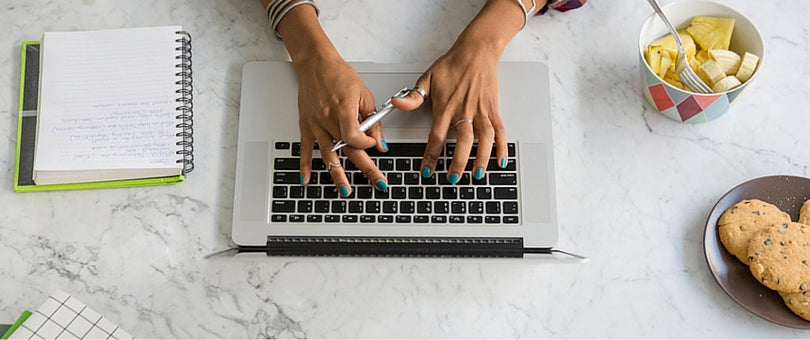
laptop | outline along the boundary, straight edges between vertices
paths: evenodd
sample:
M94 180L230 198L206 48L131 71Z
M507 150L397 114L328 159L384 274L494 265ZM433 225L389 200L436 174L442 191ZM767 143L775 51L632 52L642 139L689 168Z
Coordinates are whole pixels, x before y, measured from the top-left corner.
M496 166L494 151L485 177L479 181L470 178L471 159L459 183L452 185L445 181L446 167L452 158L455 134L451 131L440 162L431 178L421 179L419 168L431 121L430 102L413 112L392 112L383 120L384 136L391 150L387 153L369 151L378 166L388 178L389 189L384 193L373 189L363 175L342 155L343 165L352 184L353 194L347 198L339 197L316 149L312 179L306 187L299 184L298 157L300 152L297 101L298 83L292 65L287 62L250 62L243 67L234 194L232 239L240 252L259 252L271 256L493 257L521 258L566 252L554 249L558 236L548 70L544 64L533 62L501 62L499 66L499 86L500 106L509 141L508 167L504 170ZM378 106L399 89L412 86L429 64L397 64L351 63L372 93Z

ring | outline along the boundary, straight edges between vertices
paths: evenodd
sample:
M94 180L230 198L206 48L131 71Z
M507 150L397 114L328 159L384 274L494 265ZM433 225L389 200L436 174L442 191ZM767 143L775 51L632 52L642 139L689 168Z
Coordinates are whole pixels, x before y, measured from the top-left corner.
M454 128L457 128L458 125L464 123L471 123L471 125L473 121L470 119L461 119L454 124Z
M331 172L331 170L335 168L339 168L342 167L340 163L328 163L327 167L327 171L330 172Z
M415 87L411 90L417 92L419 94L425 99L427 95L426 91L418 87Z

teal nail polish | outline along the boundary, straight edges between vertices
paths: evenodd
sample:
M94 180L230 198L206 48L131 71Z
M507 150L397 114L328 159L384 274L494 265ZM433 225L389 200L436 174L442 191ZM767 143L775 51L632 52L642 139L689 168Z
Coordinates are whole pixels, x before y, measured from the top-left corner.
M305 176L300 176L300 185L304 185L305 183Z
M343 185L341 185L339 189L341 197L347 197L349 194L349 190L347 186Z
M484 170L483 168L477 168L474 173L474 177L476 180L480 180L483 178Z
M377 187L379 190L384 192L387 191L387 183L383 180L378 180L376 183Z
M374 148L376 145L376 141L375 143L368 147L369 148Z
M431 173L431 169L427 167L423 167L421 171L421 176L424 178L426 178L430 177Z
M501 158L500 162L500 166L502 169L507 167L507 159L505 158Z
M451 174L448 179L449 183L452 184L456 184L459 180L459 175L457 174Z
M389 149L389 147L387 143L383 138L381 141L381 143L385 151L388 151Z

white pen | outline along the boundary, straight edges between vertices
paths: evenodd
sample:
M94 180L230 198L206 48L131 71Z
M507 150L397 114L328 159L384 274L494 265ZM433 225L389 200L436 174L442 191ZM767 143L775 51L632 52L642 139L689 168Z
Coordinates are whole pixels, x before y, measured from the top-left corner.
M361 132L365 132L375 124L384 118L384 117L395 109L391 102L391 98L402 98L409 94L411 90L407 87L400 90L385 102L381 105L380 109L374 112L370 113L366 120L362 121L359 128ZM332 151L336 151L347 145L342 139L333 146Z

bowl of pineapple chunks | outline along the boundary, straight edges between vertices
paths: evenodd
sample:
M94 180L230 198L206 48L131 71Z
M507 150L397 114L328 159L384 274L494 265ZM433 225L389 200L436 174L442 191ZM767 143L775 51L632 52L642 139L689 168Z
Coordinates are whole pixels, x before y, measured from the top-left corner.
M674 37L660 18L653 12L642 27L639 38L639 56L644 96L655 110L667 117L680 122L699 123L714 120L725 114L747 86L752 82L761 66L764 53L764 42L758 30L745 16L722 4L701 0L681 0L661 7L675 26L684 45L688 64L703 81L713 89L713 94L694 93L681 82L676 71L678 49Z

